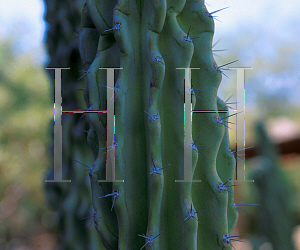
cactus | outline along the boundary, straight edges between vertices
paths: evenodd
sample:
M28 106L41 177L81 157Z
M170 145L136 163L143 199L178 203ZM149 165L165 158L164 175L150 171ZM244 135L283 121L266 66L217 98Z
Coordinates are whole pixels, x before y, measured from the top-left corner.
M212 53L212 42L214 31L214 17L207 10L203 0L149 0L145 1L121 0L87 0L83 5L80 30L79 46L85 72L84 76L86 83L84 95L87 107L93 110L107 110L107 104L112 98L108 91L114 96L115 118L115 139L113 147L107 148L107 117L105 113L91 113L87 115L90 125L87 138L95 158L94 163L90 170L93 207L95 212L94 224L106 249L229 249L240 236L233 233L239 213L234 205L233 185L230 181L234 176L235 160L229 149L227 105L217 95L223 72L222 68L217 66ZM209 110L212 112L192 113L192 132L184 128L184 103L186 91L191 95L193 110ZM106 179L106 156L108 151L115 152L115 180L124 180L124 182L97 182ZM116 72L114 90L108 88L106 71L99 68L123 68ZM201 68L192 70L192 87L184 86L185 70L176 68ZM192 154L192 171L184 173L184 151ZM174 182L184 178L187 182ZM191 138L190 142L184 138Z
M258 156L254 162L257 169L252 172L253 177L258 196L261 206L258 208L257 215L255 222L255 226L259 235L265 237L266 241L271 242L274 250L291 250L295 249L292 238L293 228L294 225L292 217L292 201L294 200L293 189L280 167L279 155L277 147L268 136L262 123L258 123L256 127L256 147Z

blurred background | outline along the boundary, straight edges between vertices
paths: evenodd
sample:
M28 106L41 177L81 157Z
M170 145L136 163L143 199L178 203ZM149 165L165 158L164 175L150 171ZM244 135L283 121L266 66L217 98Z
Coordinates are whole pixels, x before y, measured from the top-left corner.
M288 187L284 196L288 197L288 212L293 217L288 227L292 228L290 237L298 250L300 250L300 126L300 33L299 2L293 0L237 1L239 0L213 1L206 1L209 13L229 6L229 8L216 13L214 45L214 53L216 62L221 65L238 59L231 67L254 67L245 71L245 147L256 146L246 151L246 179L260 179L264 174L268 174L267 169L273 166L277 173L270 184L270 188L252 183L243 183L236 191L236 203L243 201L248 204L261 204L261 193L266 192L272 197L278 195L280 202L286 204L279 196L284 187ZM50 30L49 22L54 22L49 16L46 23L46 3L41 0L10 0L0 10L0 139L0 249L14 250L33 249L51 250L61 243L57 227L61 226L61 215L54 206L47 203L44 185L45 176L51 165L51 126L53 122L53 76L44 69L51 63L47 50L56 47L50 44L46 45L46 32ZM259 224L268 216L273 217L266 207L266 216L261 219L262 208L258 206L242 207L252 214L240 210L240 216L236 231L242 234L249 234L248 238L243 239L246 243L235 242L236 249L246 249L271 250L276 248L271 236L264 232L269 230ZM77 31L82 1L65 1L64 10L53 12L58 6L46 0L53 16L63 19L67 17L68 4L73 2L76 7L73 11L78 11L78 15L63 28L68 29L68 35L64 43L77 44ZM223 77L218 95L224 100L230 98L229 102L234 102L236 98L236 71L225 71L229 78ZM76 97L78 101L73 109L85 109L82 92L78 91ZM233 126L230 132L231 145L234 149L236 137ZM276 147L277 151L269 144L256 138L270 138ZM279 221L288 214L278 212L274 217ZM273 162L269 163L264 159L271 152ZM263 130L257 129L257 122L261 122L265 125ZM84 85L82 80L74 87L83 89ZM82 68L78 68L76 74L80 77ZM273 207L275 211L279 204L274 203ZM284 179L276 178L284 175ZM263 156L257 157L261 152Z

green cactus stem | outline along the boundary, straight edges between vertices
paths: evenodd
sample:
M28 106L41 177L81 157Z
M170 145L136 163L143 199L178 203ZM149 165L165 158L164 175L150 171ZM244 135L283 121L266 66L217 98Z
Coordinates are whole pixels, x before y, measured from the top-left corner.
M90 113L88 116L90 124L88 139L95 157L91 179L93 205L95 212L95 225L106 249L215 249L230 249L235 236L231 235L237 221L238 212L234 205L232 180L235 166L234 157L229 150L228 128L225 122L229 113L218 112L218 110L227 110L226 104L217 97L218 88L223 76L212 55L212 42L214 31L214 18L207 10L202 0L151 0L143 1L129 0L111 1L87 0L83 8L80 35L80 50L84 61L94 54L95 56L87 71L85 93L86 106L96 110L105 110L112 96L106 94L108 89L114 98L115 120L115 140L113 147L107 148L107 117L105 113ZM97 182L106 179L106 150L113 150L115 154L115 179L125 182ZM192 132L184 124L184 112L188 112L189 100L185 100L185 93L191 94L193 110L212 110L204 113L194 112L192 116ZM100 68L123 68L115 71L114 90L107 86L107 71ZM184 170L185 153L191 156L191 171L187 173ZM192 68L192 87L185 81L185 68Z

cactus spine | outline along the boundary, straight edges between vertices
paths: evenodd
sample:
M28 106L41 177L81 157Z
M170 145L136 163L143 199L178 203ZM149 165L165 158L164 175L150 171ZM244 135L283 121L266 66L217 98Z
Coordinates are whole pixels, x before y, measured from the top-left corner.
M121 68L115 82L115 139L117 143L115 149L115 180L125 180L125 182L97 182L106 179L106 141L107 123L106 114L89 113L90 129L88 135L88 140L95 157L91 173L92 200L95 213L95 226L106 249L195 249L231 249L231 234L235 226L238 214L233 202L233 186L226 182L233 177L234 167L234 158L229 149L228 129L225 125L226 114L215 112L219 110L227 110L226 104L217 97L218 88L222 78L221 70L217 67L212 54L212 42L214 31L214 20L201 0L150 0L144 1L122 0L118 1L108 0L86 0L82 12L80 39L80 50L84 65L90 65L86 62L93 58L86 75L85 99L87 106L95 110L105 110L110 97L106 95L106 71L98 68ZM212 110L208 113L192 113L193 124L191 132L184 130L184 119L185 71L177 68L200 68L192 71L192 89L202 89L200 98L193 95L193 110ZM184 178L184 150L189 150L192 155L192 170L188 175L189 182L174 182ZM185 134L192 132L192 142L184 142ZM191 147L197 138L197 145L208 145L195 150ZM192 182L193 178L202 182Z

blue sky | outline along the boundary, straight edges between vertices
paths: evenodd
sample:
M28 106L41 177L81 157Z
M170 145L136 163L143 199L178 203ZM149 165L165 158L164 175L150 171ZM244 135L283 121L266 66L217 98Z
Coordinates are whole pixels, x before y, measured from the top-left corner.
M4 37L11 36L21 35L21 40L20 38L14 47L18 53L22 53L32 51L36 51L38 57L41 61L45 61L45 52L42 48L43 41L45 28L45 23L43 22L44 10L44 2L40 0L28 0L26 1L18 0L5 1L5 2L0 9L0 39Z

